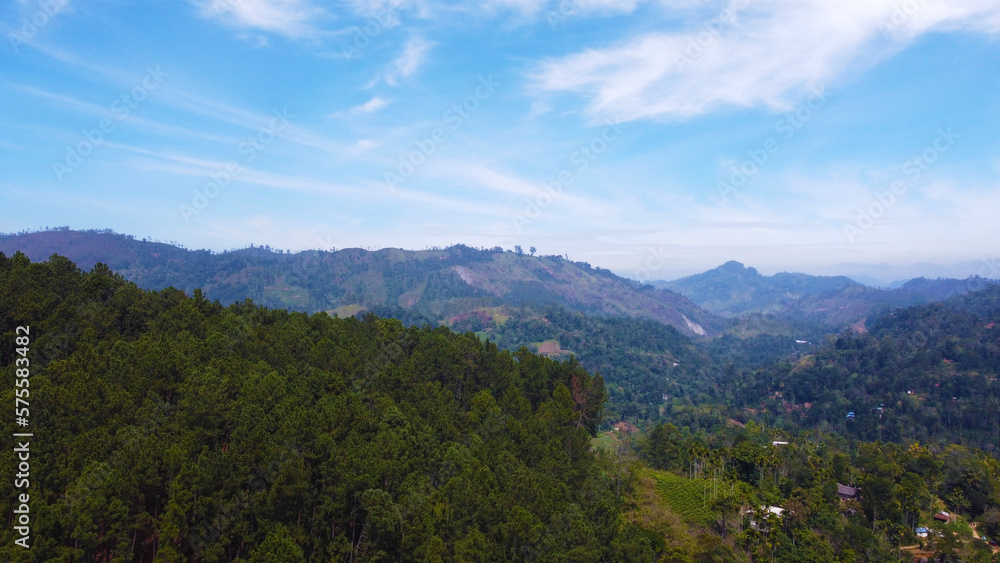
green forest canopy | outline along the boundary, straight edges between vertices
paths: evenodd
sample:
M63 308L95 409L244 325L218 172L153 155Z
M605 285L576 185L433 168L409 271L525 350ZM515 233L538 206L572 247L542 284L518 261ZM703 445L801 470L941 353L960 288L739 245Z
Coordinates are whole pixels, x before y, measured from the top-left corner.
M545 314L560 327L530 320L513 322L494 335L503 344L545 333L591 353L587 360L600 369L615 367L628 384L628 367L652 359L688 364L678 389L688 395L662 415L676 423L650 426L636 448L649 468L630 460L630 437L612 439L617 458L590 449L608 398L602 376L589 374L574 359L558 362L443 328L415 327L371 315L344 319L267 309L248 301L228 307L172 289L144 292L100 264L85 274L63 257L32 264L24 255L0 256L0 354L0 363L12 382L15 327L30 324L33 533L31 552L14 546L11 527L0 530L0 557L10 561L412 561L899 561L903 544L915 544L914 525L927 524L941 507L962 515L925 546L941 560L988 561L990 549L972 537L966 522L975 519L986 534L1000 535L1000 462L982 450L947 444L952 438L991 447L989 428L969 417L908 418L913 412L887 407L881 422L860 410L854 429L825 422L819 414L839 411L845 401L877 401L912 385L927 408L989 409L996 396L997 333L993 332L1000 294L996 289L888 315L871 323L869 335L840 335L796 362L751 369L737 362L740 353L785 354L785 339L759 338L745 346L727 340L699 349L676 331L550 309ZM763 529L747 527L746 507L783 506L789 515ZM861 485L859 501L837 500L837 482ZM656 385L656 373L640 371L632 385ZM944 395L969 384L987 384L944 401ZM14 474L14 456L4 456L1 471ZM7 404L13 404L14 386L0 389ZM870 442L878 431L899 444ZM762 402L763 410L748 417L745 410ZM908 429L911 420L939 425ZM931 448L913 442L930 433ZM796 406L806 398L816 401L809 410ZM0 505L10 516L12 495Z
M448 560L651 561L650 541L624 520L608 476L597 464L588 440L601 419L605 393L602 382L571 361L559 363L523 351L511 354L476 338L442 329L406 328L397 321L372 317L342 319L265 309L248 302L227 307L173 290L143 291L100 265L84 274L63 257L32 264L22 255L0 258L0 329L4 343L0 364L12 372L14 327L31 325L33 465L33 546L30 553L13 545L10 527L0 528L0 558L11 561L51 560L160 561ZM13 475L13 457L4 455L2 473ZM2 388L5 404L13 404L13 385Z

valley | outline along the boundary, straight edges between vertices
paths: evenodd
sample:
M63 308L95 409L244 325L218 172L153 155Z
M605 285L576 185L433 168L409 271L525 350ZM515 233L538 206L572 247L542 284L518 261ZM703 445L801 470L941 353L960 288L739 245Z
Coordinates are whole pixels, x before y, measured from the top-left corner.
M37 332L33 383L50 413L41 422L48 436L38 456L56 461L38 470L46 491L44 506L65 516L44 523L41 533L55 539L42 551L108 556L128 552L133 560L226 560L248 552L251 560L373 559L439 553L442 560L554 560L567 549L579 561L898 561L923 556L990 562L989 538L1000 536L1000 332L1000 287L985 280L916 280L892 290L875 290L843 278L817 279L802 275L764 277L731 262L721 272L753 283L714 280L719 270L674 284L686 297L564 259L462 247L417 252L348 250L291 254L256 248L216 254L139 241L123 235L58 231L0 238L0 333L31 320ZM110 520L86 507L107 506L115 497L118 516ZM837 499L838 483L862 491L856 499ZM941 510L957 515L944 526L933 523ZM916 533L924 526L935 531L926 541ZM81 269L62 252L86 261ZM1 363L14 367L7 350Z

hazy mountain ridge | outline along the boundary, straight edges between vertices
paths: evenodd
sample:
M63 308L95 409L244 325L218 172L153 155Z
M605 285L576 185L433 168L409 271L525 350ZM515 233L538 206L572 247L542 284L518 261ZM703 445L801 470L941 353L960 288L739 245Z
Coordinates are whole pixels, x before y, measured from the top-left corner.
M724 317L734 317L754 313L772 313L788 317L804 319L839 328L862 320L869 315L900 307L905 307L939 301L996 283L992 280L976 277L964 280L915 278L891 289L882 289L863 285L845 276L832 277L783 272L766 277L756 270L733 260L706 272L667 282L655 282L656 286L676 292L687 297L704 309Z
M744 266L741 262L731 261L709 271L667 282L658 282L654 285L685 295L704 308L721 315L729 317L751 312L782 312L785 308L806 296L815 295L836 291L859 284L844 276L826 277L795 273L781 273L770 276L763 276L754 268Z
M406 251L402 249L311 251L290 254L257 247L221 253L187 250L162 243L148 242L115 233L56 230L0 237L0 251L10 255L19 250L36 262L55 254L65 256L87 271L100 261L143 288L158 289L172 286L190 293L201 288L207 297L227 304L250 298L262 305L306 312L326 311L349 314L372 308L398 306L440 321L483 306L559 305L586 314L647 318L673 326L686 335L710 334L722 329L724 322L676 293L639 284L588 264L570 261L558 256L529 256L496 248L486 250L457 245L441 250Z
M998 282L978 277L973 277L965 280L916 278L895 289L880 289L863 286L851 286L837 292L807 297L793 304L784 313L789 316L811 319L832 326L841 326L861 321L870 315L887 313L895 309L938 302L973 291L982 290Z

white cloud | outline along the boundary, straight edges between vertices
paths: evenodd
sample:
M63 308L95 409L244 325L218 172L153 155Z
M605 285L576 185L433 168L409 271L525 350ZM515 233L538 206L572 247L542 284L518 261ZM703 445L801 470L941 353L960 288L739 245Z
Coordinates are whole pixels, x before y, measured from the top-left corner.
M316 37L319 32L312 22L323 13L322 9L313 5L309 0L204 0L199 3L202 15L236 27L249 28L282 35L295 39Z
M388 106L392 101L377 96L363 104L351 108L350 113L355 115L362 114L369 114L374 113Z
M356 13L366 16L384 17L386 15L394 15L400 10L416 3L409 0L346 0L348 4L352 5Z
M417 72L426 60L426 56L433 44L421 38L413 38L407 42L402 53L392 64L390 68L384 74L385 81L390 85L395 86L400 79L408 78Z
M378 141L373 139L369 139L359 139L356 145L360 151L367 151L376 148L382 144Z
M647 33L613 46L592 49L543 62L532 76L538 93L569 92L587 99L586 114L596 121L602 118L640 119L685 118L702 114L721 106L786 108L807 89L833 81L849 68L874 64L926 32L940 30L966 30L994 33L1000 30L1000 4L992 0L972 0L958 4L941 0L846 0L838 3L820 0L734 0L726 11L704 12L703 19L684 30Z
M533 15L545 10L548 14L560 17L568 17L591 12L618 12L631 13L642 0L493 0L489 0L482 5L489 10L510 9L528 15Z
M33 87L13 84L11 88L50 102L54 105L84 114L88 114L101 118L113 117L111 105L102 106L66 95L54 93ZM227 144L232 144L232 139L210 132L199 131L134 115L130 115L127 120L128 125L167 136L190 138Z
M449 160L431 165L428 171L431 175L456 182L465 185L477 187L508 195L521 196L534 196L539 191L540 187L509 172L495 170L483 164L474 162Z
M256 33L240 33L237 38L251 45L255 48L263 48L269 46L269 42L266 36Z

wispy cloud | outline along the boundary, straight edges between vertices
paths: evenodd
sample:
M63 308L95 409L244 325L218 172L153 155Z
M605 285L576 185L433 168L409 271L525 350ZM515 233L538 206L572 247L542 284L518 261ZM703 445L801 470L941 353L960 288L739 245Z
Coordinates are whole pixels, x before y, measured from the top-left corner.
M234 27L254 29L266 32L280 34L294 39L313 38L321 34L314 24L318 17L323 15L324 11L307 0L202 0L197 3L203 16Z
M966 30L995 33L1000 30L1000 5L991 0L976 0L960 3L926 0L912 13L901 12L896 0L855 0L833 3L823 0L737 0L722 12L704 12L703 18L685 30L647 33L615 45L589 49L567 56L542 62L532 77L537 93L571 92L587 99L585 113L594 120L613 116L628 120L648 118L686 118L727 106L744 107L765 106L783 110L806 89L833 81L850 68L865 68L903 48L916 37L933 30Z
M439 179L445 182L453 182L464 187L493 192L510 196L532 196L538 191L538 187L508 171L502 170L496 170L484 164L472 162L447 159L443 159L428 166L428 173L431 177Z
M174 107L186 110L191 113L229 123L252 130L258 130L266 125L279 113L286 113L286 108L274 108L271 113L261 113L234 106L189 93L180 89L164 88L161 94L161 101ZM295 115L290 115L292 123L282 131L281 136L285 140L322 151L327 154L342 155L350 154L348 144L335 141L325 135L314 131L304 126L296 124Z
M633 274L664 247L673 258L653 275L692 273L734 258L771 271L792 268L838 273L838 264L948 262L995 255L1000 229L993 217L1000 206L1000 149L989 126L995 121L996 32L1000 31L1000 0L483 0L477 3L446 0L188 0L164 4L156 19L112 1L99 12L80 9L53 19L25 45L0 82L6 108L0 140L0 208L21 208L8 229L51 224L102 227L214 247L316 240L316 229L344 244L416 247L441 244L530 245ZM767 111L787 108L796 116L813 85L826 87L832 104L760 167L761 173L722 204L715 199L718 184L781 130ZM84 140L141 81L145 65L162 65L170 78L103 138L100 154L63 184L54 181L48 161ZM906 159L920 153L938 126L954 127L964 140L906 191L853 245L844 232L900 176ZM473 92L442 75L450 69L467 76L493 74L504 83L502 103L484 103L459 127L441 112L457 101L468 109ZM211 208L190 224L178 220L177 208L232 162L242 167ZM613 118L672 122L707 113L721 115L679 123L636 123L613 148L589 126ZM40 8L39 0L14 0L0 29L15 31ZM385 186L385 173L411 158L427 162L393 192ZM433 157L424 140L438 127L449 127L447 145L435 145ZM261 143L275 140L252 161L243 143ZM120 29L96 42L80 29ZM156 27L169 20L180 32L166 39ZM236 74L217 70L228 63L255 70ZM574 182L553 188L562 171L574 173ZM270 125L278 113L288 119L279 132ZM519 232L514 217L535 218Z
M72 96L51 92L32 86L13 84L7 84L9 88L47 101L54 105L73 111L94 116L99 119L113 116L113 105L102 106L89 102L80 100ZM219 143L232 144L232 139L213 133L195 130L134 115L129 115L128 123L141 129L176 138L190 138Z
M272 189L310 193L315 195L350 199L361 202L386 204L386 193L381 185L359 186L337 183L305 176L279 173L245 167L234 180L236 184L249 184ZM150 172L161 172L184 177L206 178L210 173L225 168L227 163L188 156L172 151L155 151L129 145L113 143L114 148L146 157L121 164L129 168ZM416 204L438 211L444 210L490 217L504 217L504 210L494 205L489 205L468 197L452 197L416 190L397 189L392 194L392 203L396 205L407 205Z
M371 114L377 112L386 107L391 103L391 101L381 97L375 96L367 102L354 107L349 110L350 115L353 115Z
M398 85L399 81L415 74L426 61L427 54L434 44L421 38L412 38L405 45L402 53L392 63L382 76L389 85L394 86Z
M631 13L643 0L492 0L488 0L481 5L488 10L509 9L527 15L534 15L544 10L556 13L563 17L573 16L590 12L618 12Z
M266 36L258 33L239 33L236 38L249 44L255 48L263 48L269 46L270 44Z
M369 100L361 104L351 107L347 109L333 112L327 115L328 118L335 119L341 119L375 114L392 104L393 99L389 99L378 96L374 96ZM359 146L363 148L371 148L373 141L369 139L359 140Z
M284 110L275 109L271 114L259 113L198 96L175 88L165 87L158 91L160 103L221 122L231 124L253 132L265 126ZM281 135L283 139L299 145L315 149L327 155L335 155L345 158L356 156L367 147L336 141L327 136L295 123L293 118L293 123L285 128ZM238 144L239 138L226 136L211 132L200 131L137 116L129 116L128 123L166 136L178 138L192 138L230 145ZM14 84L9 87L76 112L105 117L111 113L110 106L104 107L69 96L50 92L31 86Z
M401 9L415 6L410 6L424 3L411 0L345 0L347 4L351 5L356 13L366 16L370 16L384 10L390 11L394 12Z

